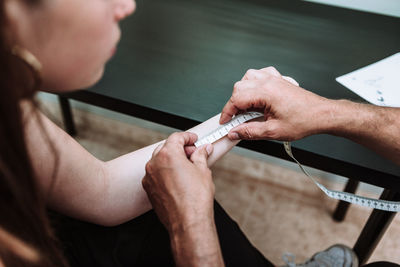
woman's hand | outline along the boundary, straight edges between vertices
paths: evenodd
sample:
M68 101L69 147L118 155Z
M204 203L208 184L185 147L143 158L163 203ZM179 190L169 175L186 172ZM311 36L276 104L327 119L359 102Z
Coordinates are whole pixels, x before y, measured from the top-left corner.
M211 172L207 165L207 158L212 152L212 145L203 146L193 152L188 159L185 147L192 146L197 139L197 135L192 133L173 133L166 141L166 142L155 149L152 159L146 164L146 174L142 182L144 188L147 193L153 207L159 218L169 231L174 231L180 228L184 228L193 226L199 223L213 219L213 205L215 188L212 179Z
M224 123L230 120L232 116L242 111L251 110L257 110L265 113L265 121L256 121L245 123L236 127L229 132L229 138L233 140L240 139L272 139L289 141L300 139L306 136L316 133L322 129L325 122L324 116L328 114L329 100L301 88L296 81L289 77L283 77L273 66L259 70L248 70L242 80L236 83L231 97L223 109L221 116L220 123Z

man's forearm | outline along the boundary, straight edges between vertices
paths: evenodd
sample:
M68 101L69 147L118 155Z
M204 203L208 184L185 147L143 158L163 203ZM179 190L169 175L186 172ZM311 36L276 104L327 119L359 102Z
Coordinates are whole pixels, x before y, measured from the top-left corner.
M185 228L181 226L169 231L170 233L171 246L175 261L177 266L211 266L215 267L224 266L224 264L217 234L216 227L211 217L209 220L202 222L197 225L192 225Z
M320 123L321 127L320 132L336 135L350 139L373 150L400 165L400 109L396 108L380 107L367 104L356 103L345 100L332 100L324 112L322 117L325 121Z

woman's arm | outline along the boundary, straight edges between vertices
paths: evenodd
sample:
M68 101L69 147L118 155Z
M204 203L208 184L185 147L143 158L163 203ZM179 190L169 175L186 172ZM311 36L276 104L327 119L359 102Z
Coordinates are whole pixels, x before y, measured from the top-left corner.
M42 114L33 115L31 105L24 105L26 122L25 127L27 145L41 190L46 194L54 181L51 192L48 196L48 206L66 215L98 224L111 226L122 223L140 215L152 208L142 186L141 181L145 174L145 165L159 143L151 145L107 162L100 161L87 151L71 137ZM223 138L214 144L214 151L207 162L211 165L237 144L237 141L231 141L227 138ZM219 126L219 114L190 130L189 131L201 136ZM59 160L54 180L53 174L57 156ZM52 143L56 151L55 157L48 142Z
M113 216L111 224L117 224L137 216L151 209L147 196L141 185L141 181L145 174L145 165L150 159L154 150L162 141L125 155L105 163L105 170L107 179L110 183L107 189L107 200L104 207L108 214ZM231 141L226 137L214 143L214 150L208 159L208 165L211 166L234 146L239 142L237 141ZM195 133L200 137L219 126L219 114L187 131Z

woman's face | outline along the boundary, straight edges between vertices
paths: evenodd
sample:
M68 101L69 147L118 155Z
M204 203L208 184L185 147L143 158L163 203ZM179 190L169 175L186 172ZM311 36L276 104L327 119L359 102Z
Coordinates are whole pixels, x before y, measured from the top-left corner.
M10 21L10 30L11 42L25 48L38 58L42 65L42 74L44 90L56 92L64 92L89 87L98 81L102 76L106 62L110 59L115 52L120 36L119 22L135 10L135 0L42 0L39 4L31 6L20 0L6 0L6 13Z

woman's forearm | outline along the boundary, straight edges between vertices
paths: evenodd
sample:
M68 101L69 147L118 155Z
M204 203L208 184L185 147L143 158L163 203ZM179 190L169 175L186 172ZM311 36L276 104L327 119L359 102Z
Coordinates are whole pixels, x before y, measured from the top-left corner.
M124 222L140 215L151 209L151 207L141 182L145 174L145 166L152 154L154 150L162 141L160 142L143 148L109 161L104 164L104 168L108 183L106 195L103 205L102 212L105 220L100 223L107 225L114 225ZM239 142L231 141L226 137L214 143L214 150L208 161L210 167L213 164ZM206 121L187 131L195 133L200 137L211 131L219 126L219 119L220 113Z

